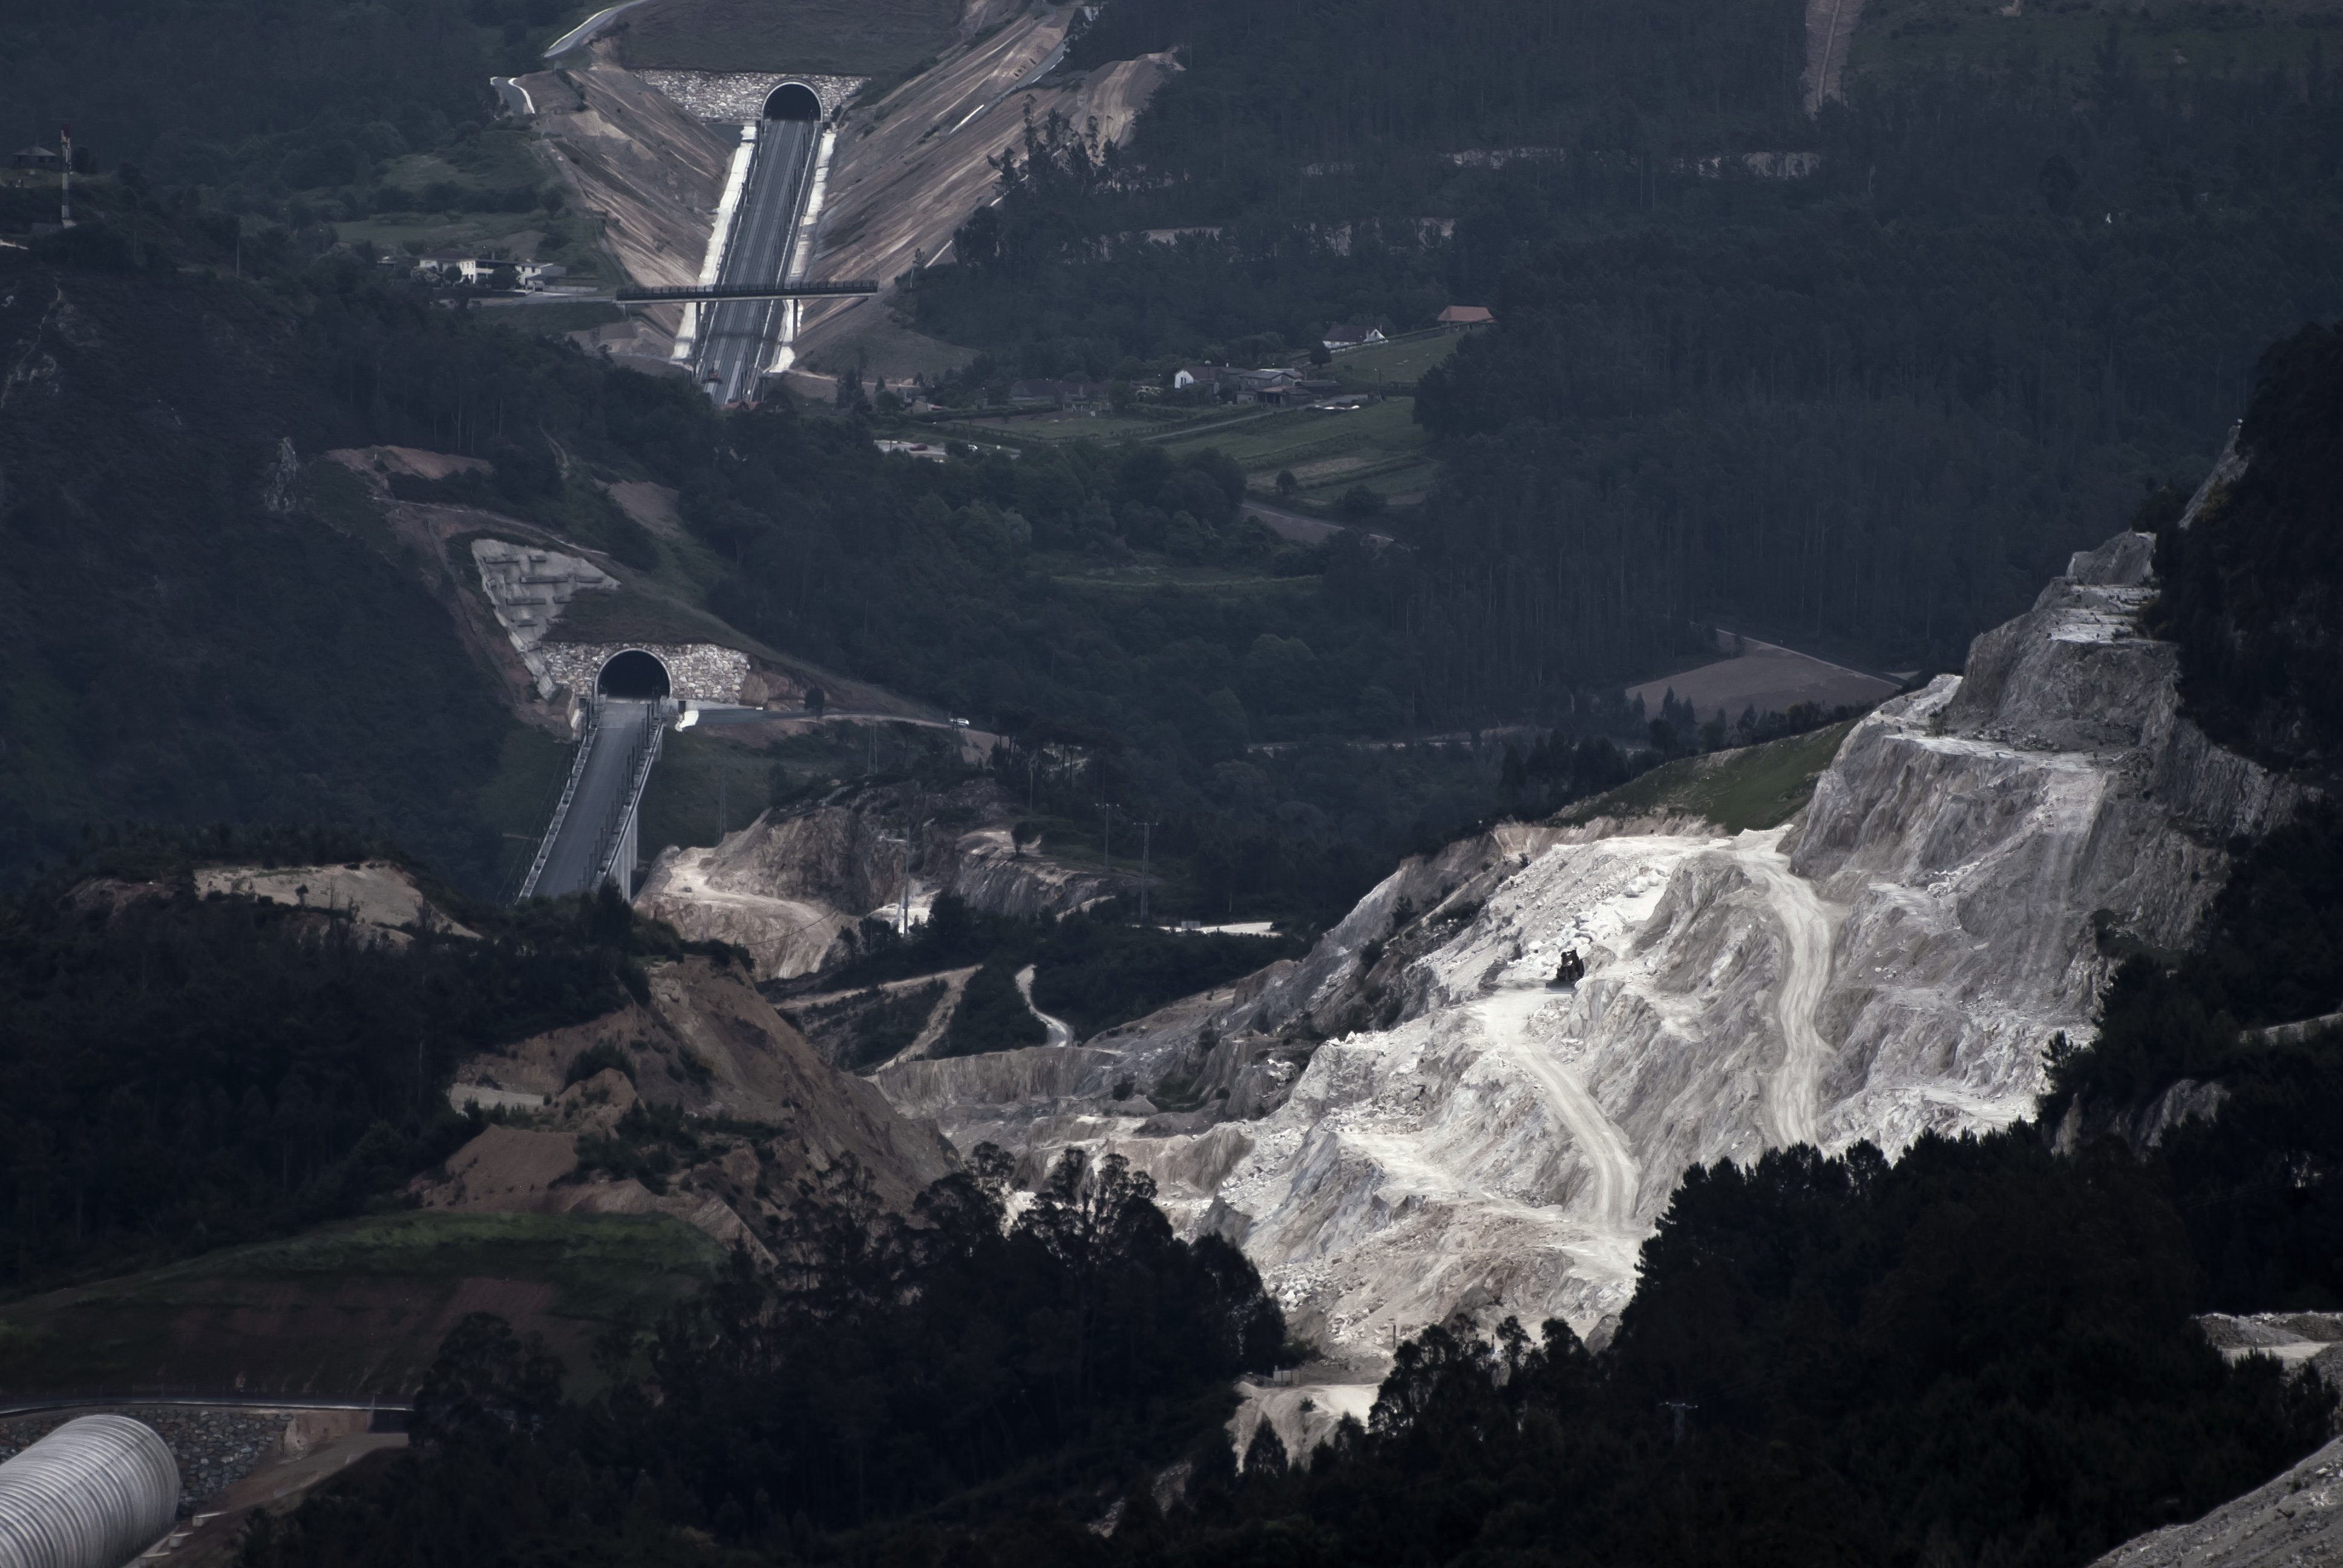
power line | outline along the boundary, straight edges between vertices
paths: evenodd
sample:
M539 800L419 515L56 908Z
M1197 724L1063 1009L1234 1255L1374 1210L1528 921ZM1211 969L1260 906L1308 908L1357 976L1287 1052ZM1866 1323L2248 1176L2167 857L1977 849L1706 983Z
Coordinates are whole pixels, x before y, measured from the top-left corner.
M1141 899L1140 923L1144 927L1149 921L1149 871L1151 843L1151 829L1160 824L1154 820L1139 823L1142 830L1142 865L1140 895Z

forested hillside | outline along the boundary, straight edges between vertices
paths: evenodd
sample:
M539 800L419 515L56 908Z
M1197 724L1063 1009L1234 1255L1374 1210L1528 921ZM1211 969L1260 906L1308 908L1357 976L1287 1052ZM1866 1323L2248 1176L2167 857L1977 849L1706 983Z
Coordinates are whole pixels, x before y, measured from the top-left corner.
M1836 644L1875 668L1955 668L1969 635L2014 613L2070 552L2119 528L2146 487L2202 472L2245 399L2262 344L2343 307L2334 169L2343 156L2343 111L2299 28L2247 65L2173 65L2170 51L2112 21L2086 67L2016 49L1947 65L1888 57L1811 121L1797 112L1796 7L1717 0L1628 13L1480 1L1433 14L1368 5L1312 17L1205 0L1116 0L1077 51L1086 60L1179 40L1185 65L1116 148L1047 125L1009 155L1001 203L970 223L951 259L918 276L917 320L1032 375L1153 371L1187 359L1296 352L1336 322L1415 328L1450 301L1490 305L1500 323L1423 378L1415 417L1442 439L1449 483L1397 528L1422 547L1423 569L1390 603L1433 679L1476 702L1543 705L1563 688L1648 669L1696 622ZM1139 244L1135 230L1186 225L1176 244Z
M425 292L347 252L325 254L279 227L244 237L196 191L116 175L84 192L84 227L0 256L0 316L24 367L0 422L0 531L17 543L0 561L14 680L0 691L0 866L14 875L65 851L88 822L330 822L385 834L474 892L493 891L514 835L532 832L559 753L503 713L490 676L464 654L443 597L468 564L397 549L347 479L322 488L306 465L325 448L377 442L455 452L495 465L484 478L410 494L496 508L612 552L622 572L649 571L761 644L1000 725L1035 800L1082 821L1109 786L1133 819L1171 821L1162 847L1210 859L1216 912L1242 895L1277 914L1340 912L1402 851L1496 809L1501 746L1356 751L1423 726L1458 730L1510 716L1428 678L1410 641L1391 632L1404 559L1363 540L1296 546L1237 516L1243 476L1211 448L1176 460L1154 445L924 462L879 452L868 417L771 401L755 411L718 412L682 382L624 370L483 311L435 309ZM687 538L659 544L603 497L601 483L645 478L677 488ZM1581 727L1639 729L1613 692L1563 694ZM1048 748L1071 743L1095 765L1076 769Z
M1273 1361L1277 1314L1242 1258L1210 1234L1189 1249L1171 1241L1145 1177L1069 1157L1003 1239L982 1162L923 1200L923 1228L882 1227L868 1241L853 1211L801 1202L802 1246L769 1279L739 1278L639 1342L611 1341L603 1367L636 1373L606 1398L564 1406L558 1374L489 1320L458 1332L419 1399L419 1451L389 1473L327 1493L248 1537L253 1564L450 1564L476 1560L484 1535L514 1558L596 1563L895 1561L956 1564L1495 1563L1776 1564L1983 1562L2077 1565L2159 1521L2189 1517L2256 1483L2321 1441L2336 1399L2306 1371L2290 1379L2266 1357L2227 1366L2188 1321L2193 1270L2185 1234L2156 1180L2117 1147L2066 1162L2023 1130L1978 1141L1925 1139L1892 1168L1866 1145L1830 1161L1804 1149L1690 1172L1643 1255L1642 1282L1612 1348L1592 1357L1565 1326L1504 1324L1493 1344L1435 1328L1401 1347L1366 1428L1348 1420L1312 1455L1289 1455L1263 1423L1233 1476L1212 1382ZM1184 1456L1178 1492L1156 1479Z
M2186 952L2155 951L2130 939L2114 910L2105 913L2101 948L2122 963L2107 991L2096 1038L2059 1051L2045 1115L2089 1125L2138 1111L2177 1082L2219 1084L2219 1114L2174 1130L2163 1150L2206 1271L2207 1303L2234 1309L2277 1302L2343 1302L2343 1125L2331 1112L2343 1091L2343 1030L2330 1024L2273 1039L2259 1030L2343 1013L2343 817L2330 799L2314 799L2242 856ZM2139 521L2157 531L2157 568L2163 590L2147 618L2178 646L2186 711L2225 742L2327 789L2336 778L2343 709L2330 629L2336 611L2334 433L2343 404L2343 360L2334 331L2313 327L2269 347L2237 438L2245 471L2214 482L2187 528L2177 492L2152 498Z
M466 123L474 133L495 114L488 75L526 71L572 9L561 0L325 0L291 7L246 0L116 0L95 7L31 8L12 19L10 48L0 59L0 98L9 147L52 139L65 123L98 169L129 161L169 180L190 179L218 187L247 184L259 195L364 183L377 159L430 146Z
M669 929L638 920L616 895L534 903L518 913L472 903L422 878L439 911L476 934L387 940L339 910L197 891L193 874L202 865L309 864L397 855L389 846L345 832L219 830L195 835L108 835L75 855L76 867L0 904L0 1070L15 1087L0 1110L0 1139L12 1152L0 1175L0 1291L16 1292L71 1277L119 1272L357 1212L402 1207L396 1190L480 1130L449 1110L445 1091L458 1061L480 1050L599 1016L647 993L643 963L689 951Z

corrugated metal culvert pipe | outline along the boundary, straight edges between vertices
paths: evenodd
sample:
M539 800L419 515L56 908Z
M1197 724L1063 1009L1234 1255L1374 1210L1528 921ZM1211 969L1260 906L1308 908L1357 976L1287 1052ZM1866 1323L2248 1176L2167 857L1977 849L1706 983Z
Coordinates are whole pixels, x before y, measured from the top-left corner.
M0 1466L0 1568L119 1568L168 1533L176 1519L180 1490L179 1472L167 1446L155 1430L129 1417L99 1413L70 1421Z

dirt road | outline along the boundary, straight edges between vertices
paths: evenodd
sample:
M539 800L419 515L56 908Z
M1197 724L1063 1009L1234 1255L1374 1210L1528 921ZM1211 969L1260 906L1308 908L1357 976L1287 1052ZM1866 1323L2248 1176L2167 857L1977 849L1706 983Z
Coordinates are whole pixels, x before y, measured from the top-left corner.
M1764 890L1788 942L1788 959L1775 995L1775 1009L1786 1046L1783 1066L1767 1085L1767 1106L1774 1141L1783 1145L1815 1141L1820 1079L1829 1052L1814 1022L1829 974L1834 919L1810 883L1794 874L1779 847L1787 827L1763 833L1744 834L1735 849L1742 867Z
M1641 1174L1625 1136L1563 1062L1530 1035L1529 1021L1540 1008L1555 1000L1557 994L1541 988L1503 991L1473 1004L1471 1011L1505 1058L1540 1088L1587 1163L1591 1177L1585 1219L1591 1226L1633 1249L1635 1240L1634 1209Z
M1046 1044L1052 1047L1064 1047L1073 1044L1073 1035L1070 1026L1061 1020L1041 1011L1033 1005L1032 992L1036 966L1028 964L1015 975L1015 982L1030 1011L1045 1025L1048 1034Z

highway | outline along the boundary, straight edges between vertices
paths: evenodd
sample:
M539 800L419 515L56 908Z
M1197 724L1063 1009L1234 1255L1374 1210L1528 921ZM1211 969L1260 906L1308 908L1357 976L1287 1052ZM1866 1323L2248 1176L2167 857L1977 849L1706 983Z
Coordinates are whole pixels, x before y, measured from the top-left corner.
M717 281L722 284L767 286L785 282L797 226L811 176L822 124L818 120L766 119L759 124L750 166L734 216ZM727 301L702 307L698 378L719 406L751 397L789 301Z
M569 807L555 829L555 839L532 892L548 898L592 889L614 807L625 800L631 785L635 744L657 707L656 702L603 699L600 721L584 743L588 748ZM631 895L631 882L622 890Z

